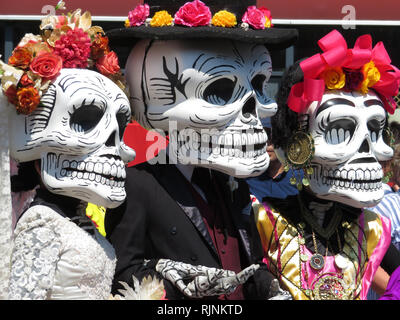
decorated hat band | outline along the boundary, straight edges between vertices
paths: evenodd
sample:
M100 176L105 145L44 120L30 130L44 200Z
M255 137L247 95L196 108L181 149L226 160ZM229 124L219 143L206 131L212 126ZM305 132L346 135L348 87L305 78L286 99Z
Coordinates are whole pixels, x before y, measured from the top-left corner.
M372 49L372 39L370 35L363 35L358 38L353 49L348 49L346 41L343 37L337 30L333 30L318 41L318 45L322 49L323 53L319 53L301 62L300 65L304 75L304 81L296 84L291 89L287 103L290 109L298 113L304 113L313 101L321 101L322 97L326 90L334 90L357 91L366 95L369 89L373 89L382 100L385 108L392 115L396 107L393 97L397 95L400 83L400 72L395 66L391 65L391 60L382 42L378 42Z
M184 0L148 0L143 4L138 5L129 12L124 27L109 30L107 34L113 46L120 47L132 47L139 39L162 40L184 40L205 39L209 41L213 39L220 39L267 45L268 50L282 50L292 45L298 38L298 31L294 29L273 27L271 11L264 7L257 7L257 2L253 0L196 0L188 2Z
M82 14L80 8L72 13L58 16L50 15L43 18L40 25L41 35L26 34L14 50L7 63L0 61L0 72L1 88L8 101L16 107L17 112L26 115L32 113L40 103L40 99L47 90L52 81L58 76L62 68L75 68L96 70L116 83L122 90L126 89L116 53L110 50L107 37L101 27L91 25L91 15L88 11ZM56 9L65 9L63 4Z
M213 15L210 9L206 4L199 0L186 3L180 7L173 18L168 10L160 10L154 13L153 17L150 19L150 6L147 4L139 5L133 10L128 13L128 18L125 22L125 27L137 27L143 25L154 27L160 27L178 25L189 27L212 26L231 28L237 26L237 18L235 14L226 10L220 10ZM256 6L249 6L244 14L242 18L242 22L240 26L245 29L250 27L257 30L273 27L271 13L266 7L257 8Z

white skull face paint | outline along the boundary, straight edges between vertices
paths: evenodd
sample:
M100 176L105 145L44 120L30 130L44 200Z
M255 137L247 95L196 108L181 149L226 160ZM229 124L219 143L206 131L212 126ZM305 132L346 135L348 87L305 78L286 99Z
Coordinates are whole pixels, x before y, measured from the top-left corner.
M310 132L314 140L315 146L315 153L312 163L314 171L310 178L310 188L319 198L336 201L360 208L374 206L382 199L383 195L382 183L383 171L378 161L387 161L393 156L393 150L383 141L382 132L385 124L386 114L381 101L377 95L371 91L367 94L362 95L356 92L349 93L342 91L332 91L324 95L320 105L316 102L312 103L308 110Z
M266 87L272 71L271 60L268 50L264 46L224 40L212 41L180 41L176 40L164 41L153 41L143 40L137 44L132 51L127 64L127 79L131 90L135 95L130 99L137 120L144 126L163 130L170 135L170 152L180 163L197 165L211 168L238 177L254 176L263 172L269 166L269 158L266 149L267 136L258 117L272 117L276 112L278 106L267 97Z
M126 197L124 182L126 175L124 162L132 161L136 153L122 142L123 131L130 120L131 113L128 99L121 89L109 79L96 72L84 69L64 69L42 97L40 106L29 116L16 115L12 127L12 144L11 153L12 157L22 162L41 159L41 171L43 183L51 192L76 198L110 208L120 205Z

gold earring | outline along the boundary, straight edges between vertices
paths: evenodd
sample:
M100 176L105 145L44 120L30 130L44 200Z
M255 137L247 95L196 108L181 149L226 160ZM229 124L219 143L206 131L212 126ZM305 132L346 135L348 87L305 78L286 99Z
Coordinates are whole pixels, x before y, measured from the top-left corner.
M313 157L315 152L314 141L311 135L308 133L300 130L295 132L290 138L287 145L286 152L286 158L285 171L288 172L290 168L295 169L302 169L304 172L304 178L299 183L293 171L293 175L289 182L293 185L297 185L297 189L301 190L303 185L308 187L309 183L309 177L313 172L311 165L311 160Z

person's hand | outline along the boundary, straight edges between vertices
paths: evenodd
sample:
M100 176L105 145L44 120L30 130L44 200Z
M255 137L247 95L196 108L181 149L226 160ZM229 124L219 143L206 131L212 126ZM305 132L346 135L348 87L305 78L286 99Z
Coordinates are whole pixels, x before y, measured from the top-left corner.
M202 266L197 266L165 259L160 259L156 266L156 271L160 273L163 277L171 282L185 295L192 298L201 298L207 296L215 296L232 293L239 285L243 284L252 276L259 267L259 265L251 265L237 274L232 271Z

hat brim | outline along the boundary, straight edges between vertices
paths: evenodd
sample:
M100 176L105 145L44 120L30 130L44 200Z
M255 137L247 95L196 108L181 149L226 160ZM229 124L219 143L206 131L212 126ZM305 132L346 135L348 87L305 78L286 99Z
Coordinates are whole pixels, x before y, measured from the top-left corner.
M268 28L261 30L255 30L250 28L246 30L240 27L228 28L211 26L195 27L174 26L156 27L143 26L113 29L106 33L112 44L112 45L123 46L131 45L139 39L170 40L193 39L226 39L266 45L270 49L280 50L289 47L295 43L298 38L298 32L296 29L272 28Z

